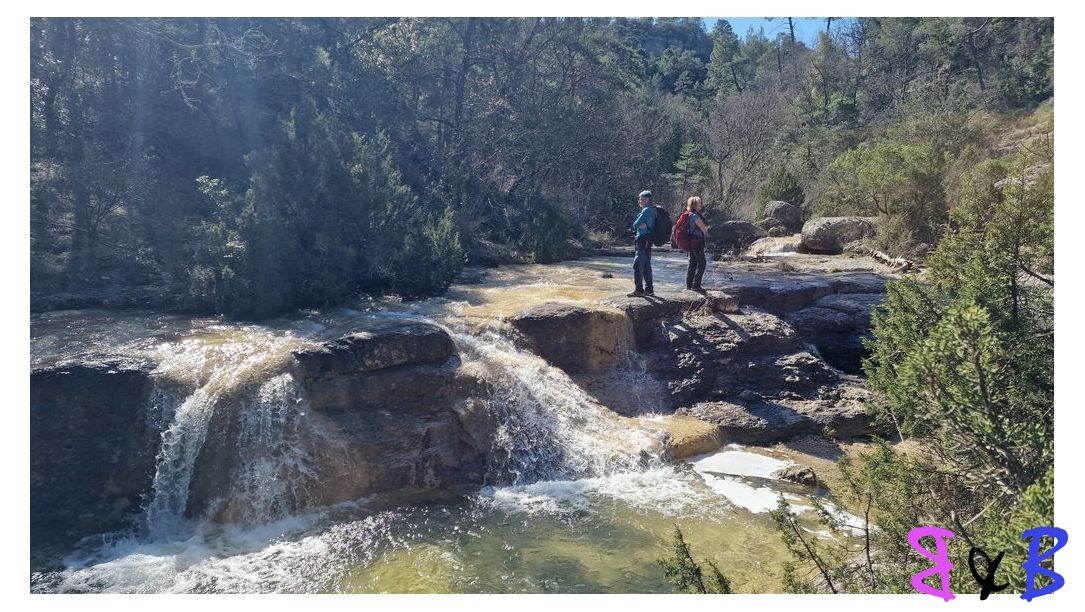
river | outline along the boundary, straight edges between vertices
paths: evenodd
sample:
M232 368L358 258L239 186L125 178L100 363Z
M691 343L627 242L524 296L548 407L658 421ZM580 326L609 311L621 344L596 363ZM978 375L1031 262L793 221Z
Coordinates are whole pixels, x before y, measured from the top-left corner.
M352 308L303 312L258 324L163 314L69 311L31 316L31 362L36 367L101 353L153 359L160 377L187 381L189 393L159 393L147 408L164 425L153 490L134 530L93 536L61 555L36 554L30 586L36 592L227 592L634 593L673 592L655 560L667 554L674 526L682 528L696 558L715 560L739 592L779 592L786 553L767 512L783 494L809 519L809 493L771 478L790 459L771 449L728 446L715 453L676 464L664 461L660 445L662 413L650 384L641 388L635 355L625 371L637 409L632 417L620 417L579 388L566 374L515 346L502 318L545 301L593 302L630 290L630 259L597 257L551 265L508 266L491 270L468 269L443 297L411 302L389 299L361 301ZM398 325L406 321L425 321L441 326L451 334L463 359L497 373L502 437L511 460L510 478L491 486L450 490L413 498L388 493L330 506L291 510L304 495L309 458L299 441L304 435L304 399L281 370L293 352L351 332ZM242 520L222 522L184 517L194 462L219 397L254 380L256 392L246 397L241 438L244 478L237 493L251 509ZM654 263L657 286L683 284L686 261L675 255L658 255ZM721 264L711 264L704 285L727 273Z

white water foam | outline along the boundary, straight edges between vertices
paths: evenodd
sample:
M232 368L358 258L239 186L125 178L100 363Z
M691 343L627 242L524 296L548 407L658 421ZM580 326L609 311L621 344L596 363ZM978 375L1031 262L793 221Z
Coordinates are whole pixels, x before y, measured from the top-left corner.
M663 432L632 419L624 419L597 402L559 369L551 366L539 357L517 350L506 336L492 330L479 337L465 333L451 332L468 357L478 359L487 370L495 389L491 400L499 421L495 444L500 463L495 467L499 478L504 474L514 485L536 481L598 476L625 471L636 471L663 464Z
M713 497L689 474L672 467L661 467L638 472L630 472L573 480L552 480L505 487L486 487L479 492L480 499L508 513L564 513L588 511L594 503L607 499L616 500L632 508L654 511L673 516L699 515Z
M190 337L176 343L163 344L156 350L162 363L153 374L170 386L185 382L196 387L174 410L161 406L170 393L157 393L152 396L151 416L161 418L172 412L172 420L162 434L150 499L145 508L144 521L149 536L153 538L179 538L191 532L194 524L185 517L196 462L206 439L210 422L220 401L241 401L257 407L255 422L250 418L246 423L257 425L257 432L243 427L242 440L257 443L265 432L258 431L261 424L260 407L266 413L282 381L257 386L263 377L270 377L289 355L289 349L297 345L299 341L290 335L279 335L255 328L234 329L212 326L210 333L226 335L208 338ZM243 422L249 417L242 411Z

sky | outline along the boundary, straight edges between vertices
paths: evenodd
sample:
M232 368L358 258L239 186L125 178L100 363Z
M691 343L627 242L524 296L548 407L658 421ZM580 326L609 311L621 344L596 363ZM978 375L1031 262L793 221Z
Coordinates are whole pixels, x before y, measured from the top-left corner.
M773 18L770 22L762 17L743 17L739 18L729 17L712 17L703 19L706 28L710 33L717 19L725 19L730 22L734 31L740 38L744 37L749 27L756 29L763 28L767 37L772 40L778 32L786 32L788 27L787 18ZM823 31L826 25L825 18L795 18L796 38L808 45L813 45L816 41L818 32ZM834 19L833 27L835 31L838 22Z

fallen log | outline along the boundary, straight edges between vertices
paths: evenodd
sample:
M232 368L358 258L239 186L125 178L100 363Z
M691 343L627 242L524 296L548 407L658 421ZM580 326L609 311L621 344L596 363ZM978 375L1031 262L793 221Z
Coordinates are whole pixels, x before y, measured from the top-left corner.
M915 267L915 263L903 257L898 257L894 258L881 251L875 250L870 250L870 256L893 269L894 272L903 272Z

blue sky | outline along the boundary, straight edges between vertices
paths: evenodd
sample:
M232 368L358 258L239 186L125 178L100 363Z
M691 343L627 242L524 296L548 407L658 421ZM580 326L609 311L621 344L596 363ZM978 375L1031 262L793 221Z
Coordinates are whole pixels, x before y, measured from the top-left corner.
M739 18L729 17L703 18L707 30L711 31L717 19L725 19L730 22L734 31L739 37L743 37L751 25L754 29L763 28L767 37L773 40L778 32L786 32L788 27L786 18L774 18L771 22L762 17L743 17ZM817 34L825 29L825 18L795 18L796 37L811 46L816 41ZM837 23L834 18L833 29L836 29Z

